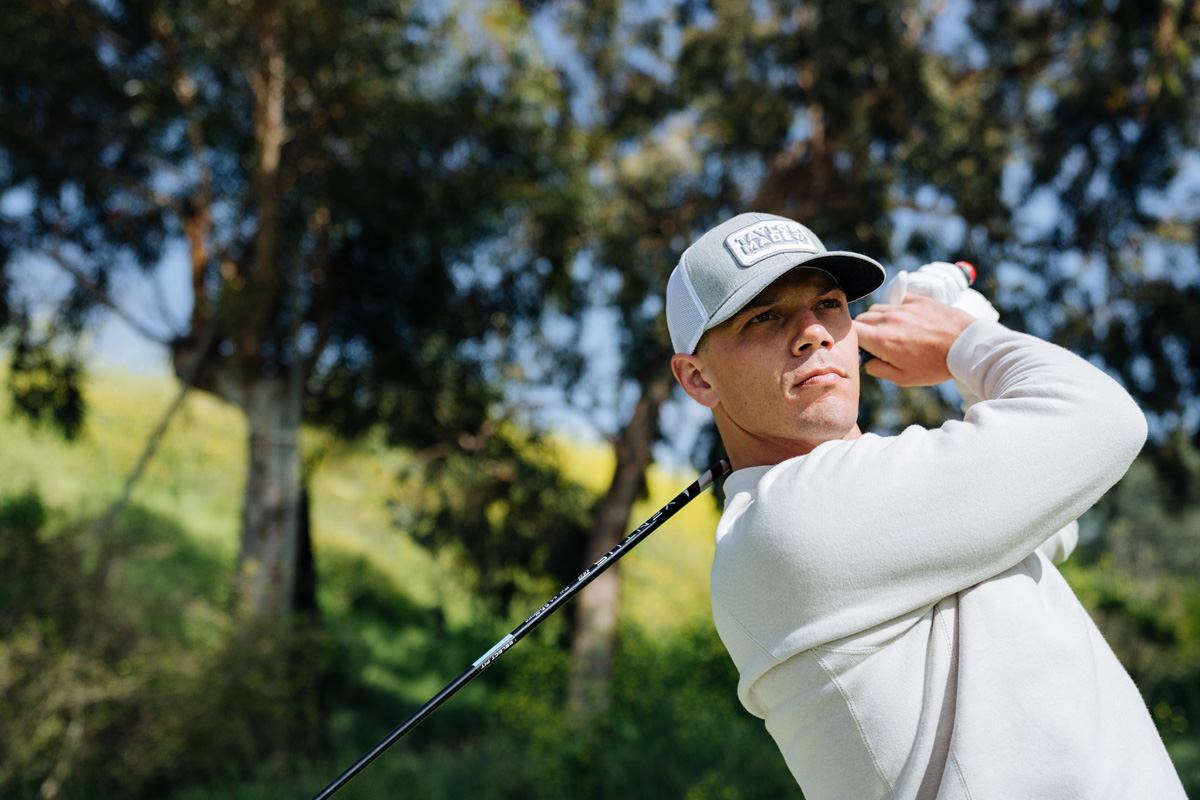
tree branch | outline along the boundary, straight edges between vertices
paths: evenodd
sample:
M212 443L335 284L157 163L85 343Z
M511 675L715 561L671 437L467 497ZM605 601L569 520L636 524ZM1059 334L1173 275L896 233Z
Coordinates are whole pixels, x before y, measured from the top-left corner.
M136 465L127 478L120 494L109 507L106 512L92 527L91 534L102 541L131 497L132 492L156 451L172 420L195 381L211 349L219 327L220 314L214 313L209 320L186 371L181 377L181 385L174 399L163 414L157 426L150 436Z
M153 13L150 26L155 40L163 51L166 65L172 76L172 88L187 121L188 137L198 175L198 186L180 215L189 244L191 259L193 298L193 331L206 324L209 307L205 277L211 259L212 221L212 183L202 125L195 108L196 83L184 68L181 60L172 22L162 11Z
M103 306L109 309L141 336L150 341L165 346L170 346L170 339L164 339L157 333L151 330L118 305L104 290L81 269L72 263L59 249L53 247L44 251L59 267L73 277L76 282L81 286Z

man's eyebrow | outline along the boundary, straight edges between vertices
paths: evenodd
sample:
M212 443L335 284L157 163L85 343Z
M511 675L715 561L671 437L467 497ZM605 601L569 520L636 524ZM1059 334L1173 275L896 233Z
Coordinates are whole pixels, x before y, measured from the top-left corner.
M775 294L770 295L760 294L751 300L738 311L738 316L754 309L765 308L775 304L781 300L779 296Z
M739 317L754 310L769 307L781 301L782 297L778 292L766 293L770 290L764 290L764 292L755 297L739 310L735 317ZM842 292L842 288L836 282L832 282L826 286L815 290L811 296L815 299L823 298L829 295Z

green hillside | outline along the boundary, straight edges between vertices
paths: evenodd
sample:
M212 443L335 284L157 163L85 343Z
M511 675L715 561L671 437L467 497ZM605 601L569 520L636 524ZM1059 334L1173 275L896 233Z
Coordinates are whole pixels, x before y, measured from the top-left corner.
M292 736L278 709L282 680L233 641L228 592L237 551L246 430L239 412L199 392L187 397L115 529L99 542L90 527L117 495L177 388L172 380L103 374L89 384L87 428L74 443L0 412L0 526L14 527L32 506L46 515L30 548L46 556L17 597L0 597L16 611L13 636L0 641L0 688L9 687L17 714L0 728L2 740L29 739L0 764L0 786L46 795L45 773L64 775L58 797L171 796L184 798L304 796L315 792L559 588L554 585L513 619L496 619L471 593L463 565L419 547L395 523L394 506L406 502L398 479L405 454L373 440L349 444L312 430L304 432L323 629L303 656L324 674L325 756L296 762L278 739ZM344 790L344 798L377 796L400 783L424 786L418 797L567 797L582 785L595 797L741 797L767 786L797 795L760 726L737 707L734 673L712 630L706 587L717 507L709 496L693 502L622 561L622 635L614 688L617 708L585 735L560 714L567 659L561 641L564 619L551 619ZM599 494L612 474L612 456L603 447L569 444L558 451L567 475ZM649 497L635 509L634 527L695 478L651 472ZM72 725L82 719L97 732L73 746ZM85 714L71 692L95 695Z
M0 397L0 497L34 488L57 515L84 518L100 515L120 493L148 438L177 391L177 383L164 378L124 375L99 375L93 380L87 393L89 416L83 435L72 443L11 416L5 400ZM398 529L388 506L399 498L396 477L405 455L374 440L348 444L308 429L303 437L309 463L314 545L321 555L361 557L419 604L444 604L458 574L455 565L439 563ZM184 402L132 496L132 503L174 520L195 544L230 564L236 555L245 467L246 429L241 412L204 393L192 392ZM623 561L630 620L651 629L676 628L708 619L707 573L712 555L712 531L717 515L711 499L692 503ZM561 466L569 476L599 494L612 474L612 455L600 446L572 444L561 448ZM695 478L688 475L667 475L653 469L650 476L651 496L635 508L633 527Z

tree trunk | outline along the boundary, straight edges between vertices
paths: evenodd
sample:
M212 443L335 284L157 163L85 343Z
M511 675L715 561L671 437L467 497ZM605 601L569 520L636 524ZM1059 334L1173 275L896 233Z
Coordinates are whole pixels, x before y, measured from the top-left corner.
M285 114L285 89L288 71L282 43L284 10L271 4L263 6L257 29L257 60L248 77L254 96L254 126L256 157L252 178L252 193L258 208L258 229L255 234L251 258L243 266L246 287L231 325L237 356L224 377L234 384L224 396L239 397L249 425L249 464L245 494L242 541L235 586L242 623L273 617L289 618L297 598L300 525L301 481L299 434L301 416L303 363L297 343L302 312L301 290L297 266L280 263L281 153L289 134ZM267 356L273 315L282 309L287 314L279 356Z
M576 624L572 647L566 712L577 720L606 710L611 702L610 688L619 600L619 562L610 567L579 593L576 602ZM617 460L610 488L598 508L585 559L585 569L625 538L632 507L644 485L646 470L651 462L651 446L656 429L659 409L674 383L669 373L660 371L643 384L642 392L631 419L621 431L614 445Z
M297 547L296 574L292 605L292 611L300 615L308 622L315 625L320 623L320 611L317 600L317 578L315 564L315 556L312 545L309 494L305 480L301 478L299 486L297 508Z
M281 618L290 613L296 596L301 503L299 438L300 398L286 377L258 378L246 382L241 400L249 425L249 459L243 511L243 529L236 581L239 616L249 619L277 616Z

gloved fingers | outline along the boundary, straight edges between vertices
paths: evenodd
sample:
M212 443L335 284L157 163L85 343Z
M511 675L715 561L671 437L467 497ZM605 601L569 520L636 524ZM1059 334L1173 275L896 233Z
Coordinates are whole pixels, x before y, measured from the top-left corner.
M909 274L907 271L902 270L894 276L892 280L888 283L884 290L882 302L891 305L897 305L903 302L907 290Z
M959 296L952 305L970 314L976 318L991 321L998 321L999 313L985 297L976 290L969 288L962 291Z

